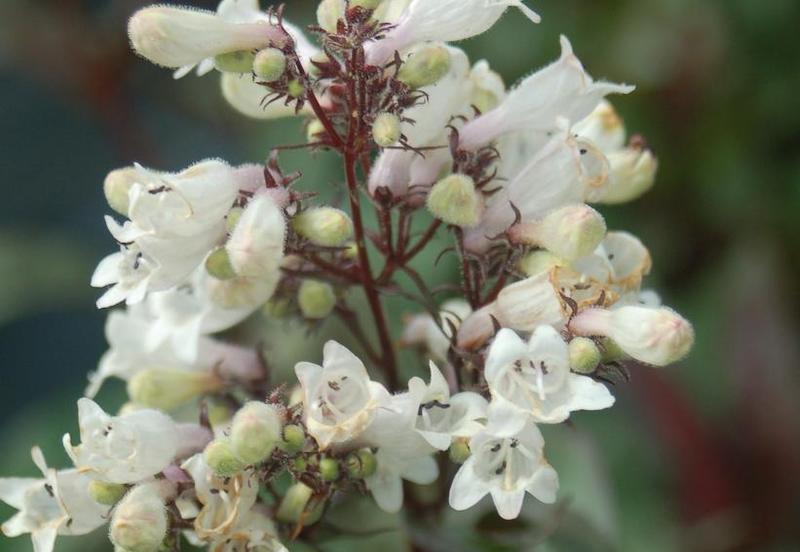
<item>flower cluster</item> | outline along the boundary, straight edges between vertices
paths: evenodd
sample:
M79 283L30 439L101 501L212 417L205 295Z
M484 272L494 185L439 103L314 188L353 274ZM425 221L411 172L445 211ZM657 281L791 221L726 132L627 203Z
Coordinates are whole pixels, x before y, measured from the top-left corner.
M109 313L106 329L109 346L78 405L79 442L65 434L64 446L75 467L65 470L48 469L38 448L32 453L43 479L0 478L0 498L20 511L1 527L8 536L31 533L36 551L51 552L57 535L82 535L107 524L117 551L142 552L179 548L182 539L215 551L281 551L281 539L296 538L345 492L370 494L383 511L400 511L408 485L444 482L441 503L463 511L489 495L502 519L519 517L527 493L545 504L557 501L559 477L547 460L540 425L564 423L575 410L602 410L615 404L608 385L627 376L626 363L666 366L686 356L693 343L692 326L641 285L652 264L647 248L630 233L610 230L593 206L634 200L653 186L657 163L641 136L630 137L606 96L630 93L634 87L591 79L564 36L559 58L509 89L484 59L473 63L452 43L486 31L510 8L535 23L540 17L520 0L322 0L317 11L316 46L278 11L261 12L256 0L222 0L216 13L172 6L145 7L130 18L128 30L135 53L182 76L218 71L224 97L240 114L264 120L296 116L307 127L307 150L330 150L341 155L348 210L317 203L313 193L297 189L301 174L284 174L277 146L264 164L233 165L218 159L207 159L175 173L135 165L111 171L103 188L113 215L105 220L118 249L100 262L90 284L105 288L97 307L125 306ZM339 316L359 347L360 357L335 340L325 343L321 365L303 361L293 366L297 383L276 381L270 356L229 330L256 316L294 317L313 330L325 319ZM461 279L444 290L430 288L413 260L445 233L452 239ZM420 304L421 313L407 317L402 336L391 336L382 297L385 293L401 294ZM107 413L92 400L108 377L126 381L129 400L115 416ZM395 344L422 352L420 365L397 367ZM365 229L365 208L374 208L378 228ZM363 309L348 304L359 290L367 298Z

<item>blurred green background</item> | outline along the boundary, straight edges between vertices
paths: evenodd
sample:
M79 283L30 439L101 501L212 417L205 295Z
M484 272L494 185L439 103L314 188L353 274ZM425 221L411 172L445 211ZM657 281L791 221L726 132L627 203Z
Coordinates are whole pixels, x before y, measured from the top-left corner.
M697 345L690 358L667 370L634 370L632 384L617 386L618 406L607 412L576 415L573 426L547 427L549 453L562 478L562 505L540 525L481 523L471 542L502 541L484 550L771 551L800 550L800 355L797 344L800 264L800 59L797 46L800 3L796 0L530 0L544 20L536 28L512 10L492 32L462 44L474 59L487 58L510 84L558 55L558 34L565 33L592 75L637 84L637 92L614 101L630 131L643 133L662 163L655 190L630 205L603 209L611 228L634 231L650 248L656 265L648 283L697 326ZM303 134L298 121L259 123L242 118L223 104L216 76L178 80L129 53L124 21L144 0L3 0L0 4L0 201L0 474L36 475L28 457L30 446L39 442L53 465L67 465L59 435L76 429L74 402L104 349L103 314L92 307L98 293L87 285L96 262L114 247L101 218L107 210L100 187L106 171L135 161L165 169L178 169L202 158L219 156L234 163L263 160L270 146L297 142ZM330 186L340 178L331 159L323 155L303 166L306 188ZM287 18L305 24L312 22L314 1L288 0ZM107 550L101 535L93 540L59 540L56 550ZM30 540L0 538L0 551L31 550ZM292 358L304 344L299 339L275 353ZM301 157L289 154L285 164L299 167ZM214 9L214 1L193 4ZM3 520L13 511L1 506Z

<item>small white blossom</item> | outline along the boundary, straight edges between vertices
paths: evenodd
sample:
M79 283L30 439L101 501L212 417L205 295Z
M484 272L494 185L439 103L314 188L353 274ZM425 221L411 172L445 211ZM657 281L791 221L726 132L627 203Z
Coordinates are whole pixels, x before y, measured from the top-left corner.
M1 525L2 533L8 537L15 537L30 532L35 552L53 552L56 535L81 535L89 533L106 523L108 508L99 504L90 496L88 488L91 479L77 469L57 470L47 467L42 452L38 447L33 447L32 456L35 464L43 474L44 479L26 478L0 478L0 500L20 511Z
M485 430L478 433L469 442L471 455L457 472L450 490L449 503L455 510L464 510L473 506L487 494L491 496L499 515L505 519L513 519L519 516L526 492L545 503L555 502L559 484L557 474L543 456L544 441L538 427L529 419L518 432L512 434L495 432L491 419Z
M233 477L223 478L217 477L207 464L202 454L197 454L188 459L181 467L190 474L194 483L194 493L200 505L199 509L187 499L179 499L182 509L183 518L194 520L194 532L202 543L214 542L218 543L235 534L256 502L259 487L257 475L253 471L242 472Z
M466 391L451 396L449 386L436 365L430 362L430 384L425 384L420 378L413 378L409 383L409 392L417 393L421 396L414 428L430 445L439 450L445 450L450 446L453 437L470 437L484 427L480 420L486 417L487 401L477 393Z
M587 74L578 58L574 54L569 40L562 35L560 59L528 77L508 93L507 97L494 109L478 117L464 126L460 135L460 146L466 149L474 149L489 143L502 135L517 131L524 131L526 135L538 135L542 143L546 140L547 134L555 129L557 120L561 118L571 121L580 121L590 114L604 96L614 93L630 93L635 87L601 81L596 82Z
M438 467L432 455L436 451L415 428L422 398L426 391L424 383L420 381L423 385L411 387L408 392L391 396L375 414L373 421L354 444L360 446L366 445L377 449L375 456L377 464L375 473L364 480L376 502L382 510L392 513L399 511L403 503L403 479L419 484L429 484L436 480L439 474Z
M203 260L208 252L225 237L225 218L239 192L240 173L222 160L206 160L176 174L161 173L138 166L136 180L129 190L128 221L121 225L109 217L105 220L112 235L121 245L121 252L105 258L99 265L92 278L92 286L99 287L114 284L98 302L100 308L111 306L123 300L130 304L141 301L147 292L165 290L182 283Z
M686 356L694 343L694 331L690 323L676 312L666 307L652 307L636 305L625 305L611 310L596 308L584 310L570 321L570 329L579 335L600 336L609 337L626 353L635 359L656 366L664 366L674 363Z
M242 7L235 2L223 2L223 10L219 13L203 10L166 6L152 6L138 10L128 22L128 33L133 47L136 52L155 64L187 72L197 64L217 55L236 51L262 48L272 44L281 46L289 39L279 27L262 20L252 21L254 2L242 2Z
M385 38L367 46L367 59L369 63L378 64L386 60L396 51L401 51L414 43L436 40L453 42L465 39L481 34L494 25L509 7L516 7L535 23L540 21L539 16L519 0L412 0L393 28L387 32Z
M159 473L170 464L178 452L179 438L178 430L172 419L159 411L147 409L138 410L115 417L109 416L91 399L81 398L78 403L81 444L73 447L69 433L63 436L64 447L77 468L84 473L90 473L95 478L114 483L134 483Z
M614 404L614 398L605 386L588 377L570 372L568 345L553 327L543 325L536 328L526 344L514 331L505 328L500 330L492 343L486 362L484 374L493 398L490 408L496 419L508 424L509 432L514 432L525 423L525 414L532 416L536 423L559 423L567 419L573 410L597 410L607 408Z
M315 439L322 450L333 444L351 440L359 436L365 430L372 420L378 407L388 401L389 395L385 388L380 384L371 380L362 361L345 347L334 341L329 341L324 345L322 366L307 362L300 362L295 367L295 372L303 389L304 397L304 415L308 431Z

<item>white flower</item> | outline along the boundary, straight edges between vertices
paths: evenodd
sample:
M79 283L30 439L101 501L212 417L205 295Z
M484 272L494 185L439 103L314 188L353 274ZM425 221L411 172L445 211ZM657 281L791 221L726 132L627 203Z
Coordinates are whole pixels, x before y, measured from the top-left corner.
M639 290L643 277L648 274L652 266L652 261L648 250L638 238L629 233L616 231L607 233L604 239L592 254L574 261L571 266L575 270L619 293Z
M282 47L288 38L280 28L261 20L251 21L254 2L242 2L243 6L237 6L236 2L223 2L223 13L185 8L165 6L152 6L138 10L128 22L128 32L134 51L155 64L170 68L179 68L187 72L195 65L210 57L230 52L263 48L271 44ZM237 22L242 16L246 22Z
M201 506L199 511L185 500L179 500L183 507L182 514L184 518L194 519L194 531L200 540L206 542L218 542L236 533L237 529L244 520L256 501L259 487L257 475L253 471L242 472L233 477L221 478L216 476L206 463L203 454L195 454L180 466L190 474L194 482L194 493Z
M377 465L375 473L364 480L379 507L385 511L392 513L399 511L403 503L403 479L419 484L429 484L436 480L439 474L437 465L432 455L435 450L415 427L423 395L426 391L424 383L420 381L421 385L415 386L407 392L392 396L377 411L371 424L353 444L355 446L369 446L377 449L375 456Z
M518 212L521 222L526 223L539 221L550 212L559 208L592 200L600 195L607 184L609 170L607 160L590 142L575 138L567 128L562 128L530 157L525 156L525 164L520 167L513 158L503 160L501 169L509 181L501 186L500 190L489 198L488 206L479 227L469 232L466 237L466 247L476 253L484 252L490 243L489 238L505 232L514 222ZM508 140L504 152L515 144ZM566 127L565 121L560 121L561 126Z
M495 333L495 324L520 331L533 331L537 326L545 324L560 327L565 323L566 317L557 290L546 271L506 286L500 292L496 300L474 312L464 320L457 333L457 343L459 347L471 349L478 348Z
M400 51L415 43L436 40L450 42L466 39L485 32L496 23L508 7L515 7L522 11L531 21L538 23L540 19L538 15L523 4L522 0L413 0L392 29L388 31L383 39L367 46L367 61L372 64L379 64L387 59L396 51Z
M527 134L538 134L543 142L549 132L556 128L556 122L560 117L570 121L580 121L590 114L603 97L612 93L630 93L634 87L601 81L595 82L585 71L581 63L574 54L570 43L566 37L561 36L562 53L560 59L528 77L508 93L505 99L496 108L466 124L460 134L460 146L465 149L475 149L489 143L504 134L516 131L523 131Z
M89 375L90 384L84 394L90 398L96 395L105 380L110 377L116 377L127 381L142 370L155 366L186 371L210 371L215 370L221 374L243 381L258 379L263 375L258 356L254 349L221 342L200 333L201 328L195 324L184 328L171 326L168 320L155 318L151 307L158 294L154 294L146 301L129 307L125 310L113 310L106 319L105 334L110 347L101 358L97 370Z
M526 344L514 331L505 328L500 330L492 343L486 362L484 374L493 398L490 408L493 417L508 424L509 432L514 432L525 423L525 414L529 414L537 423L559 423L567 419L573 410L598 410L613 406L614 398L605 386L588 377L570 372L568 345L554 328L544 325L536 328Z
M47 467L41 451L37 446L32 449L33 460L44 476L44 479L24 478L0 478L0 500L20 511L1 526L3 534L10 538L30 532L35 552L52 552L57 535L81 535L86 534L105 524L107 520L108 508L97 503L89 494L88 489L90 478L75 469L57 471Z
M626 353L635 359L656 366L664 366L674 363L686 356L694 343L694 332L690 323L676 312L666 307L657 308L637 305L627 305L609 310L597 308L584 310L570 321L570 329L577 334L609 337Z
M543 455L544 441L540 431L530 418L516 434L495 433L491 418L488 427L474 436L469 443L471 455L457 472L450 490L449 503L455 510L465 510L479 502L486 494L490 494L500 517L513 520L520 514L526 491L545 504L555 502L559 484L556 472L546 461Z
M286 222L282 211L271 196L263 192L252 199L242 213L225 246L231 265L239 277L258 279L264 282L274 289L280 277L280 263L283 256Z
M209 251L225 237L225 218L238 193L244 175L221 160L206 160L176 174L161 173L137 166L137 176L128 193L129 201L128 216L131 220L120 225L108 216L106 221L112 235L122 246L122 251L105 258L99 265L92 278L92 286L99 287L116 283L98 302L99 307L107 307L124 300L130 304L141 301L147 292L165 290L183 282L203 260Z
M430 361L430 383L426 385L420 378L413 378L409 383L409 391L413 394L417 393L421 396L414 427L419 434L433 447L440 450L446 450L450 445L453 437L470 437L483 428L483 424L477 421L486 417L487 402L482 396L472 392L460 392L451 397L449 386L436 365Z
M429 314L419 314L412 317L406 322L404 331L401 340L403 345L423 345L434 359L446 362L454 329L456 332L462 321L468 317L471 312L471 306L461 298L443 302L439 315L441 325Z
M610 170L609 184L595 201L608 204L623 203L637 198L647 191L653 186L658 166L657 160L641 139L632 139L629 145L625 146L625 129L621 119L610 103L603 100L590 115L574 126L573 130L576 134L593 142L608 158Z
M228 533L209 543L207 548L212 552L239 552L243 551L252 552L287 552L286 547L277 539L278 531L274 523L264 508L260 508L256 504L252 509L241 516L237 525Z
M334 341L329 341L324 345L322 366L307 362L300 362L295 367L295 372L304 392L304 415L308 431L316 440L322 450L335 443L340 443L356 438L365 430L372 420L378 407L388 401L390 395L381 384L371 381L363 362L345 347Z
M77 468L82 472L92 474L95 478L114 483L134 483L159 473L171 463L178 451L179 433L173 420L159 411L147 409L138 410L116 417L109 416L92 400L83 397L78 403L81 444L73 447L69 433L63 436L64 447Z

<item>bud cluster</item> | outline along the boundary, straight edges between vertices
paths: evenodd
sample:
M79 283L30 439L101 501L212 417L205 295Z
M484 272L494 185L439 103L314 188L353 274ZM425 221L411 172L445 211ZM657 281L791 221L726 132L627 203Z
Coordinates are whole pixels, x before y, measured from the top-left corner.
M560 479L546 458L541 425L565 423L574 411L609 409L615 401L608 385L627 377L630 365L666 366L682 359L694 344L692 325L641 285L652 264L648 249L633 234L608 229L600 206L634 200L653 186L658 162L641 137L627 139L622 120L606 97L631 92L634 87L591 79L564 36L559 59L509 89L484 59L473 64L453 42L487 31L511 7L538 23L539 17L520 0L321 0L309 38L284 19L283 9L261 12L255 1L222 0L216 12L166 6L145 7L131 17L128 30L135 53L182 76L217 71L224 97L238 113L261 120L295 116L309 139L297 147L339 154L343 167L339 195L348 205L326 205L304 186L301 173L283 173L278 144L264 163L237 165L210 158L173 173L134 165L109 172L102 188L113 215L105 218L116 249L98 264L90 284L105 289L97 307L125 306L109 313L106 330L109 346L78 405L80 441L62 440L74 469L49 469L38 449L32 454L42 479L0 479L0 498L21 511L1 527L9 537L31 532L37 551L52 552L56 535L82 535L107 524L109 538L118 551L178 550L180 537L218 552L285 550L281 540L316 537L303 530L337 507L341 493L367 493L383 511L400 512L410 481L434 495L430 507L406 509L411 525L435 508L469 509L489 494L501 518L518 518L527 494L544 503L556 502ZM302 339L314 332L349 333L356 352L331 339L319 353L303 348L304 358L322 361L287 363L282 346L261 347L261 337L279 326ZM446 301L430 283L419 259L440 257L445 236L461 270ZM113 416L92 400L108 377L125 381L129 401ZM402 336L393 336L384 297L400 295L419 305L419 313L406 317ZM396 344L420 351L419 365L398 366Z

